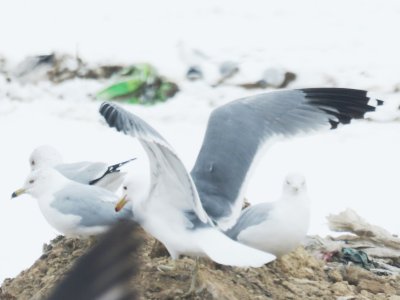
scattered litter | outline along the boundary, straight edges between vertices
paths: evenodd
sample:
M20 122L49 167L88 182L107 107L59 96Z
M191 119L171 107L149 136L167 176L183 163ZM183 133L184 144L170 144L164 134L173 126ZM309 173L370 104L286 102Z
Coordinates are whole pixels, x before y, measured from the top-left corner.
M179 89L177 84L173 83L158 75L158 74L155 68L148 64L138 64L123 69L114 77L117 78L115 83L102 90L97 94L97 98L101 100L121 100L133 104L153 104L159 102L163 102L177 93Z
M234 75L238 73L240 69L238 63L233 61L225 61L221 63L219 67L219 72L221 77L218 80L213 86L215 87L223 83L228 79L233 77Z
M285 88L298 77L296 74L292 72L277 68L269 68L264 71L261 79L257 81L253 82L245 83L238 85L246 89L255 89L278 88Z
M333 264L345 264L352 263L362 267L377 275L400 275L400 239L379 226L369 224L354 211L348 208L347 210L336 215L331 215L327 216L329 228L333 231L340 232L347 232L350 234L345 234L338 237L329 237L323 238L316 236L310 237L306 243L306 248L316 256L325 260Z
M345 264L347 264L351 262L361 266L362 267L368 270L373 266L368 256L364 251L346 247L343 247L340 252L337 252L336 255L332 256L331 260L334 261L336 260Z
M91 66L83 61L80 57L66 54L52 53L43 55L30 56L26 58L15 67L8 72L11 78L19 81L22 83L36 83L44 80L48 80L54 83L60 83L74 78L93 79L106 79L111 77L116 73L123 69L123 67L118 65L107 65Z

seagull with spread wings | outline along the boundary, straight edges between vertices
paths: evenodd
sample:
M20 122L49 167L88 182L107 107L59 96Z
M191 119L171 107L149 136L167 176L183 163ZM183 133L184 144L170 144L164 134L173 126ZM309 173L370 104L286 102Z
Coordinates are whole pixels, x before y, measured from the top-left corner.
M277 91L240 99L219 107L211 114L202 147L193 170L189 173L173 149L157 131L137 116L115 104L106 102L101 105L100 112L110 127L139 139L149 158L151 171L151 183L145 191L138 184L132 183L125 185L125 196L117 206L118 210L128 201L132 201L134 218L151 234L163 243L173 258L177 258L180 254L195 255L204 255L219 263L238 266L259 266L274 259L273 255L264 254L228 239L221 231L230 229L240 218L244 192L252 168L265 147L280 138L326 129L335 129L340 124L348 124L353 119L363 118L366 112L375 111L375 105L380 105L383 101L368 98L366 91L340 88L315 88L307 89Z

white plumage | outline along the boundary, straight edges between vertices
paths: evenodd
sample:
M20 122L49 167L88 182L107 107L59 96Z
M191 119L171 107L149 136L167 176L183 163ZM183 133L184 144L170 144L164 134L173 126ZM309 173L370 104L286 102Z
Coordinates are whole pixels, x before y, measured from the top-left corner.
M281 256L289 252L299 245L305 237L308 230L310 219L310 202L308 197L305 179L301 174L288 174L284 181L282 195L278 201L270 203L264 203L253 205L245 209L240 216L238 221L234 227L226 232L232 238L244 244L273 254L277 256Z

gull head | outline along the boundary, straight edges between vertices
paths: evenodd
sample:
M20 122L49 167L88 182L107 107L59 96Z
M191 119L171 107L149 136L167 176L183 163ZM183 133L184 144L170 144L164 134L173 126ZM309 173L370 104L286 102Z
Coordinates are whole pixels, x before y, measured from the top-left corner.
M40 198L44 194L55 189L61 185L65 179L60 173L55 170L51 168L43 168L31 172L28 176L22 188L19 189L12 193L12 199L26 193L31 195L36 198Z
M130 199L128 195L128 184L126 183L124 183L123 188L123 195L120 199L116 204L115 207L115 211L117 212L121 211L126 204L130 201Z
M305 178L302 174L296 173L289 173L285 178L283 186L283 192L287 194L296 195L306 191L306 182Z
M54 148L45 144L34 149L30 156L29 161L32 172L33 171L43 167L52 167L58 164L62 163L62 158L59 152Z
M150 180L145 176L137 176L133 177L131 176L125 180L122 186L122 196L115 206L115 211L118 212L128 203L131 202L133 207L137 204L141 203L147 199L149 192L149 188Z

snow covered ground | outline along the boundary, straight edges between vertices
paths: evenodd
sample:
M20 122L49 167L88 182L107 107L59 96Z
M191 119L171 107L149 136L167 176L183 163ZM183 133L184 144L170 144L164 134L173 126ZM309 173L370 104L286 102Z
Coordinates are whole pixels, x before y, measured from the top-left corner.
M248 188L247 198L253 203L274 200L279 195L283 177L288 171L300 171L306 175L313 207L310 233L327 234L325 215L351 207L370 222L384 227L394 233L400 234L399 204L400 140L400 123L392 120L398 116L397 107L400 102L400 94L394 90L400 82L400 41L396 37L400 22L400 2L395 0L385 1L340 0L332 1L305 0L301 1L206 1L196 2L175 0L171 1L41 1L4 0L0 5L0 56L6 57L10 66L27 56L55 51L77 53L90 62L149 62L181 86L182 91L169 102L151 107L129 107L136 113L153 125L176 149L189 169L193 165L202 140L208 116L213 108L228 101L261 91L248 91L232 86L210 87L216 78L217 63L226 60L239 60L241 72L233 82L257 80L265 68L282 67L297 73L298 79L289 87L336 86L366 89L389 103L381 112L380 118L386 122L359 121L335 131L287 141L273 146L260 163ZM101 122L97 112L99 104L88 97L102 87L101 83L89 80L73 80L56 86L43 82L36 85L7 82L0 73L0 136L1 140L0 165L0 233L1 239L0 262L0 280L15 275L40 255L42 244L57 235L42 217L33 198L26 196L10 200L10 193L22 185L29 168L28 157L33 148L42 144L50 144L61 150L66 161L93 160L116 162L135 156L141 158L132 167L132 172L146 167L146 160L138 143L108 128ZM206 82L192 83L184 80L186 65L194 61L201 64L206 72ZM191 48L204 52L210 59L195 57Z

